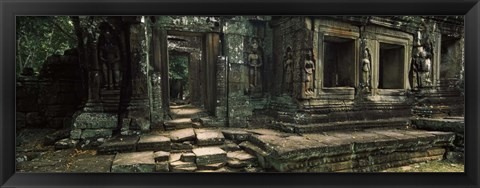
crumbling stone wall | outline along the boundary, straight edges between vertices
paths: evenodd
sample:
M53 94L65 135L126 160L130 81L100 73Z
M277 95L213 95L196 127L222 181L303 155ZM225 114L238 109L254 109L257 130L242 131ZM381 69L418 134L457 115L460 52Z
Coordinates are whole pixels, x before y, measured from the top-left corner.
M28 74L19 76L17 80L17 96L16 100L17 106L17 128L28 127L66 128L72 127L72 116L84 99L84 95L81 77L82 73L78 61L78 57L76 49L71 49L64 52L64 55L53 55L48 57L41 69L39 75Z

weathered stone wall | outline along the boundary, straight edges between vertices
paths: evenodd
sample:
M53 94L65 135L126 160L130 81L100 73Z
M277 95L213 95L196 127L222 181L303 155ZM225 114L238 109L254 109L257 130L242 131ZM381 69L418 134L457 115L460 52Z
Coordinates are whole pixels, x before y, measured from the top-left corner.
M268 26L266 21L270 19L269 17L259 17L240 16L224 20L223 30L224 36L224 54L228 61L229 66L228 87L228 110L229 126L238 127L247 127L249 121L254 109L264 109L266 102L266 95L275 84L272 79L274 65L272 55L272 41L271 30ZM252 90L251 84L253 77L250 75L252 70L248 63L248 56L251 51L252 40L258 40L258 44L262 63L260 67L260 89Z
M19 76L17 80L16 100L17 118L17 128L28 127L68 128L72 126L72 116L78 108L80 103L84 100L84 93L82 89L81 72L79 67L76 49L66 50L65 55L55 55L48 57L41 70L40 75Z

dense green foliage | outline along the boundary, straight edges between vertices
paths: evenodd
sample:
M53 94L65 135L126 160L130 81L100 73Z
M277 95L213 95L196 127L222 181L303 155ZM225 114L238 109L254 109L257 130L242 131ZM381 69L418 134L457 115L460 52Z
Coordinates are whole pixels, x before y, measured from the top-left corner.
M169 59L169 77L172 79L180 79L186 81L188 78L188 57L186 56L170 56Z
M76 47L77 40L73 31L73 26L69 17L65 16L18 16L16 19L16 61L17 75L26 67L31 67L36 72L38 72L47 57L56 54L63 54L63 51L70 48Z

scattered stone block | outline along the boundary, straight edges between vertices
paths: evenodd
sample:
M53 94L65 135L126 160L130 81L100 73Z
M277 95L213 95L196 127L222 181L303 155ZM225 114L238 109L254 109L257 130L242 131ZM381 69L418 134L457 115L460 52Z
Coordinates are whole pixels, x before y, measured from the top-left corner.
M135 135L131 135L133 136L122 136L118 137L108 140L98 147L98 150L97 150L99 154L111 154L119 152L132 152L136 151L136 145L139 138L139 136Z
M195 133L193 129L194 128L188 128L184 129L177 130L170 132L170 137L172 142L181 142L191 140L195 140Z
M137 149L139 151L145 151L149 150L156 151L162 150L163 151L170 151L171 149L171 143L170 138L164 136L158 135L145 135L141 136L138 142Z
M242 149L238 146L239 145L230 140L225 140L225 143L221 146L219 147L222 149L227 152L233 151L237 151Z
M83 112L75 118L73 126L73 128L78 129L115 129L117 126L118 117L116 114L100 113L91 113Z
M77 140L80 139L82 132L82 130L80 129L73 129L75 130L71 130L70 133L70 138L73 139Z
M211 173L218 173L231 172L235 172L224 167L223 167L215 170L197 170L196 172Z
M199 165L197 166L198 170L217 170L225 166L226 163L224 162L220 162L222 163L216 163L203 165Z
M73 148L78 144L78 140L74 140L69 138L65 138L60 140L55 143L55 149L66 149Z
M226 162L227 156L226 157L226 152L218 147L204 147L200 148L196 148L191 151L196 155L196 161L197 165L202 166L204 166L210 164Z
M110 129L86 129L84 130L83 130L80 138L85 140L86 139L91 139L104 138L108 138L112 136L112 130Z
M232 140L238 143L241 142L246 141L250 135L251 134L245 131L237 130L223 130L221 131L225 137L226 138L230 140Z
M158 151L154 153L154 158L157 163L160 162L169 161L170 153L168 152L162 151Z
M169 162L172 163L176 161L179 161L181 157L182 153L171 153L169 157Z
M197 170L197 165L195 163L191 162L185 162L181 161L177 160L179 161L171 162L170 164L172 172L195 172L193 171Z
M196 157L194 153L182 153L180 160L184 162L195 162L195 159Z
M170 171L170 167L168 166L170 166L168 160L167 161L161 162L156 162L155 169L156 172L168 172Z
M116 155L112 165L112 172L154 172L156 169L156 164L154 158L154 153L150 151L147 151L143 152L123 153L119 153Z
M66 129L64 129L56 131L51 134L47 135L44 140L44 143L42 143L46 146L55 144L58 141L62 139L70 137L70 130Z
M171 146L171 150L187 151L191 151L193 148L194 147L191 141L184 141L186 142L178 143L172 143Z
M224 143L225 139L224 135L220 131L212 130L200 131L202 130L198 129L196 131L195 129L197 141L196 139L196 141L197 145L202 146L220 145Z
M464 153L462 152L447 152L446 155L446 159L449 161L456 163L464 163Z
M256 157L244 151L235 151L233 152L228 152L227 155L228 160L227 162L229 167L236 168L240 168L252 166L257 166L257 162Z

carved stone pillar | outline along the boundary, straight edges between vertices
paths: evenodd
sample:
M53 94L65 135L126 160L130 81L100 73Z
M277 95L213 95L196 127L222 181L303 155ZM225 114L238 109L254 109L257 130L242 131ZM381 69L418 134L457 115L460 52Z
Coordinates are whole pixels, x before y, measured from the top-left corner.
M152 127L161 127L163 119L164 114L162 106L162 102L161 73L161 64L160 41L160 32L158 28L152 27L152 35L153 57L153 63L152 61L153 72L150 74L151 78L151 97L152 103L151 101L152 107L151 118Z
M128 17L124 19L129 26L126 35L126 39L128 54L129 54L126 74L131 74L126 78L127 80L123 83L127 83L125 89L122 101L124 106L125 111L122 114L122 126L121 128L122 134L129 134L133 131L146 131L150 130L150 111L148 93L148 63L146 59L147 54L145 52L146 47L145 34L143 23L139 21L139 17Z
M102 112L103 110L100 96L101 74L100 67L97 54L97 49L96 42L92 40L94 39L89 38L87 44L89 44L87 48L88 60L90 62L88 66L88 98L83 110L87 112L87 111L92 112Z

